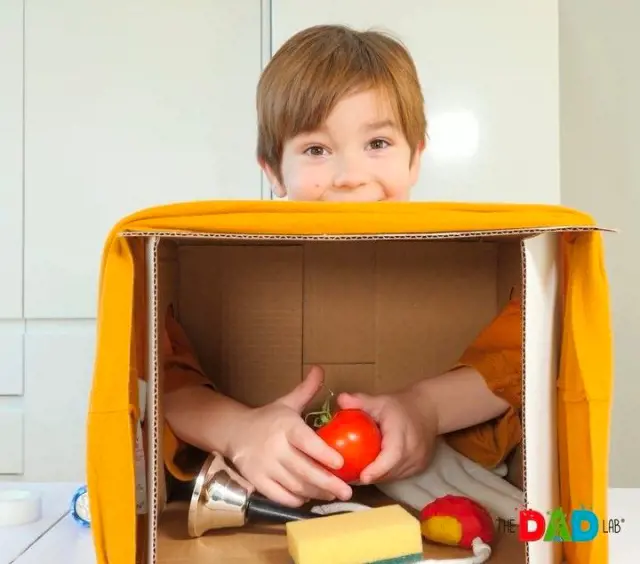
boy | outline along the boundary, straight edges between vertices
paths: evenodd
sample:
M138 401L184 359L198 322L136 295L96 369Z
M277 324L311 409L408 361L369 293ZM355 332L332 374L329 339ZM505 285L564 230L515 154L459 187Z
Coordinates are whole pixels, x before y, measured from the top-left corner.
M384 35L372 32L357 32L341 26L317 26L296 34L276 53L262 75L257 94L259 136L257 153L259 163L269 179L275 196L301 201L380 201L407 200L418 178L426 131L423 99L414 63L404 47ZM285 505L298 506L310 499L350 499L351 487L317 464L339 467L342 459L305 424L300 414L322 386L323 372L316 366L296 388L273 403L254 409L216 392L199 365L186 336L172 315L168 315L164 347L167 354L165 369L166 465L171 475L180 481L193 478L179 458L194 447L205 453L215 450L225 455L262 494ZM379 422L384 437L381 455L361 474L361 484L404 478L424 470L430 462L436 437L444 434L452 447L486 467L499 465L520 441L520 309L515 298L463 355L458 365L439 377L419 380L413 385L394 394L375 396L341 394L337 401L341 408L356 407L366 410Z

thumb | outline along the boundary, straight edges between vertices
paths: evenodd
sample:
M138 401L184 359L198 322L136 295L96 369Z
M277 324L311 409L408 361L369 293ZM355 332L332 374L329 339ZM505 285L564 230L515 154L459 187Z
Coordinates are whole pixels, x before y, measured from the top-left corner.
M322 387L324 382L324 372L319 366L313 366L303 381L294 388L291 392L280 398L279 402L289 407L300 414L315 396Z
M355 394L343 393L338 396L337 401L338 406L342 409L360 409L367 412L373 416L377 413L376 398L365 394Z

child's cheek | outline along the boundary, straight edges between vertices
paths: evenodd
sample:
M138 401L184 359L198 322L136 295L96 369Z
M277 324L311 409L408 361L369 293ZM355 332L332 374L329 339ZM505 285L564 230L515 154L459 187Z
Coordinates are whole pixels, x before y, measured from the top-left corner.
M402 201L410 199L410 195L412 186L411 176L406 167L396 166L392 166L396 163L385 163L385 165L379 172L379 176L385 195L386 199L393 201Z
M292 199L308 201L320 200L325 191L330 187L327 183L326 173L324 165L319 167L317 162L312 166L305 166L303 165L291 170L291 176L289 184L290 188L289 192Z
M408 182L407 182L400 179L393 183L388 184L385 188L385 194L387 199L393 201L405 201L410 199L411 193L411 187Z

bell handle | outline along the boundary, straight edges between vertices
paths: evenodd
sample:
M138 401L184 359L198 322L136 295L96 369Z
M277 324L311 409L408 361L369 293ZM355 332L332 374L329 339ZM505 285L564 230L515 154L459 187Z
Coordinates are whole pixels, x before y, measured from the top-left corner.
M272 501L257 494L253 494L249 498L246 511L247 520L263 521L282 524L287 522L304 520L319 517L319 515L310 511L285 506Z

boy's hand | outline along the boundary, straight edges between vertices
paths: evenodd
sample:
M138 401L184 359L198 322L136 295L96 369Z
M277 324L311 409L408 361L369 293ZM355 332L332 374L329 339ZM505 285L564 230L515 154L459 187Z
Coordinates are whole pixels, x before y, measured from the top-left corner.
M435 410L430 404L418 405L409 390L395 394L374 396L363 394L342 394L338 396L338 406L343 409L351 408L360 409L370 414L380 425L382 436L382 450L376 459L362 471L360 480L362 484L401 479L411 476L425 469L431 460L434 451L437 434L437 418Z
M314 367L301 384L288 394L265 406L250 410L239 422L230 449L229 457L240 473L264 495L274 501L290 506L298 506L310 499L332 500L336 498L346 500L351 497L351 488L316 462L329 467L341 467L343 462L340 454L326 444L305 422L301 416L303 410L321 388L324 374L320 368Z

